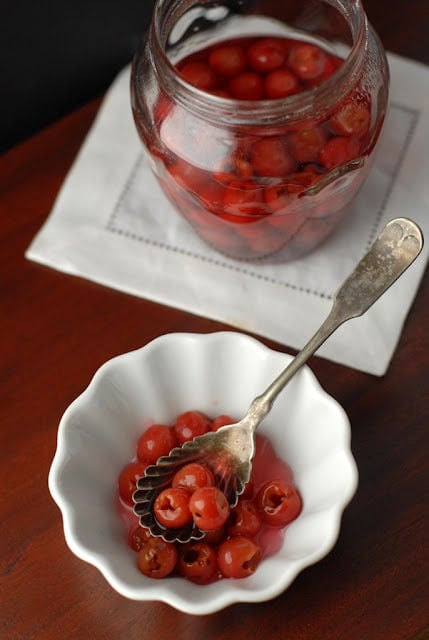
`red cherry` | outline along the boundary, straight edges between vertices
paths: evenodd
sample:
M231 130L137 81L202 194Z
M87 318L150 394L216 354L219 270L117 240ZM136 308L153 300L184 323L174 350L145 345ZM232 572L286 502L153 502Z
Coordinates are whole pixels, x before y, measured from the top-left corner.
M172 483L172 487L180 487L187 490L191 493L195 491L196 489L207 486L214 486L215 482L213 473L206 467L197 463L189 463L177 471L173 478Z
M156 518L161 525L167 528L179 528L187 524L192 518L189 506L190 494L187 490L180 487L170 487L161 491L155 499L153 510Z
M180 551L178 565L179 572L185 577L198 584L207 584L214 578L217 572L217 559L216 554L212 546L205 541L201 542L192 542L184 546Z
M308 43L303 43L301 44L297 44L291 47L288 58L287 63L290 69L302 80L313 80L323 74L328 57L318 46Z
M215 73L208 64L198 61L190 61L180 68L180 73L187 82L197 88L206 91L215 89L217 86L217 77Z
M263 38L250 45L247 51L247 55L250 65L255 71L266 72L272 71L279 68L284 64L286 56L286 51L284 43L280 40L275 38Z
M254 536L262 528L262 520L255 504L250 500L240 499L235 507L231 512L227 532L228 530L228 535L243 535Z
M135 551L140 551L142 547L147 541L153 537L148 529L138 524L130 533L128 541L131 548Z
M245 71L247 64L246 54L243 48L238 45L226 45L228 44L218 47L212 51L209 57L209 65L219 74L225 76L233 76Z
M276 69L268 74L265 79L265 91L267 98L274 99L281 99L301 91L301 87L297 78L289 69Z
M145 471L149 463L140 461L136 461L128 464L123 468L119 476L118 483L118 492L121 499L127 504L131 506L134 504L132 497L133 494L136 490L136 484L139 478L145 476Z
M264 86L262 77L257 72L247 71L233 77L228 84L228 89L233 97L239 100L261 100L264 96Z
M329 127L334 134L341 135L354 135L360 138L366 135L369 129L371 116L370 115L369 107L365 104L349 101L340 106L339 108L331 118L329 122Z
M319 127L313 127L313 128L301 130L289 135L288 140L288 146L290 151L298 163L306 163L315 161L326 142L327 137L323 130Z
M334 137L330 139L319 153L319 158L326 168L329 170L342 165L358 157L360 152L360 146L359 141L356 137L350 136L352 137Z
M222 543L219 547L217 557L219 569L224 577L229 578L244 578L254 573L260 562L262 553L261 549L254 539L246 536L233 536Z
M213 420L211 424L211 429L212 431L216 431L220 428L227 425L233 424L236 421L228 415L224 414L219 416L218 416L214 419Z
M268 137L260 139L253 144L251 152L251 161L254 169L257 174L263 177L282 177L295 170L296 164L294 160L288 151L284 137Z
M223 492L216 487L204 487L196 490L191 496L189 502L189 509L196 525L204 531L213 531L218 529L224 525L228 518L230 510L228 502Z
M210 430L210 420L206 415L201 412L195 411L188 411L177 416L174 424L174 428L177 439L180 444L193 439L198 435L202 435Z
M177 560L177 550L174 544L166 542L161 538L153 537L143 544L141 549L137 557L137 562L139 570L148 577L158 579L163 578L172 573L175 568Z
M256 499L257 507L263 521L267 524L278 527L284 527L295 519L301 511L302 505L301 499L296 489L292 484L279 480L272 480L265 483L259 490Z
M149 427L142 435L139 439L137 445L137 455L140 461L151 463L155 463L158 459L160 457L168 454L172 448L176 447L178 444L173 428L169 426L161 424L154 424Z
M319 76L312 80L305 80L305 88L311 88L318 85L325 80L331 76L342 64L344 60L331 55L326 57L326 61L322 72Z

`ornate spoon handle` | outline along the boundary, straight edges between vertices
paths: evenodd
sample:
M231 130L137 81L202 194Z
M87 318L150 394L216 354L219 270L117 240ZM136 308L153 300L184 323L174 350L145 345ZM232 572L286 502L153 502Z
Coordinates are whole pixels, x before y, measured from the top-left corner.
M275 399L289 381L295 374L337 328L347 320L362 315L399 277L412 263L420 253L423 246L423 235L417 224L406 218L397 218L389 222L381 232L369 250L336 292L330 313L314 335L283 371L262 394L255 398L248 411L252 416L251 423L254 430L270 410Z

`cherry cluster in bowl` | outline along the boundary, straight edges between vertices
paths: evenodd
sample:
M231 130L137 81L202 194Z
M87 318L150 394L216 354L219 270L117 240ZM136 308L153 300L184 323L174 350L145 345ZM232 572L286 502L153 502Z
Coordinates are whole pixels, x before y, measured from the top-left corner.
M291 240L296 246L296 254L308 250L327 236L338 223L351 194L343 188L333 193L299 199L318 184L327 173L369 152L371 113L370 98L356 89L327 113L313 116L299 124L277 126L275 131L264 132L262 127L235 132L230 129L215 127L182 111L169 96L164 95L158 106L156 118L162 144L160 148L154 147L154 160L158 167L158 176L166 193L203 239L225 254L244 259L268 255L277 251ZM327 79L342 65L343 60L313 43L279 37L247 37L221 42L194 53L177 63L177 71L188 83L205 92L225 99L255 101L277 101L301 93L307 92ZM229 142L223 151L221 137Z
M118 490L120 511L127 525L128 544L137 554L137 566L144 575L153 578L161 578L174 575L182 576L198 584L206 584L222 578L243 578L253 574L262 559L278 551L282 543L285 527L299 515L302 505L300 496L293 482L291 470L286 463L278 458L269 440L258 434L256 438L256 449L251 478L236 506L231 509L225 496L215 484L214 475L208 467L195 463L188 464L178 470L170 486L161 491L154 504L155 517L163 527L175 529L183 526L192 519L205 534L202 540L185 543L169 542L154 536L146 528L142 527L133 511L133 497L138 479L144 475L146 468L172 449L195 437L235 422L230 416L220 415L212 419L201 412L192 410L178 415L172 425L153 424L144 430L137 443L136 457L123 468L118 478Z

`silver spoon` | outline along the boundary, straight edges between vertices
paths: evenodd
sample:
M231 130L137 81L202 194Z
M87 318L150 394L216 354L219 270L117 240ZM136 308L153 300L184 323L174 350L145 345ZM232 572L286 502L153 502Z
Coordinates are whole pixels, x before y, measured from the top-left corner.
M153 504L160 491L171 483L172 478L178 469L190 462L202 462L214 471L217 486L224 491L231 506L235 506L250 477L255 446L254 435L257 426L270 411L274 401L292 377L338 327L348 320L361 315L387 290L418 256L423 246L423 234L414 222L405 218L397 218L388 223L371 247L336 293L330 313L312 338L264 392L253 400L245 417L237 423L225 426L217 431L205 434L171 451L169 455L159 458L156 464L148 467L144 477L139 479L133 496L135 513L139 516L141 525L148 528L153 535L162 537L167 541L187 542L192 539L202 539L205 534L193 522L180 529L166 529L158 523L153 513Z

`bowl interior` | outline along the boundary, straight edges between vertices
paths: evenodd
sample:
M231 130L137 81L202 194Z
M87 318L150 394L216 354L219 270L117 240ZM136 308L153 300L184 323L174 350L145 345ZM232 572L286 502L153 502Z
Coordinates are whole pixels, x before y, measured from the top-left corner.
M169 578L159 581L146 578L137 570L134 553L126 545L125 528L116 506L117 478L122 467L133 457L137 439L146 426L153 422L171 423L177 414L190 409L197 409L213 416L224 412L238 419L244 415L253 398L261 393L290 361L292 357L270 350L253 338L234 332L222 332L211 334L166 334L140 349L112 359L99 369L86 390L66 410L59 427L57 449L49 477L50 492L62 511L66 541L75 554L99 568L113 588L129 598L141 600L162 600L187 613L210 613L235 602L264 601L282 592L300 570L316 561L329 551L337 539L342 511L354 493L357 481L356 467L350 451L350 426L346 415L337 402L324 392L307 366L295 376L280 396L258 430L271 440L278 455L291 466L296 484L303 498L303 512L287 529L283 545L278 554L263 561L253 576L242 580L223 580L202 588L180 578Z

